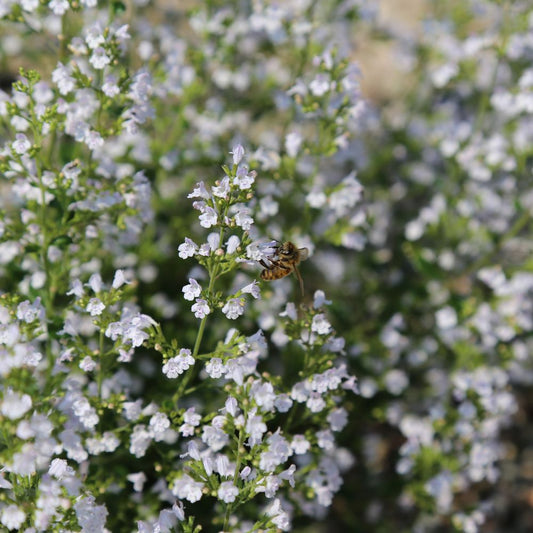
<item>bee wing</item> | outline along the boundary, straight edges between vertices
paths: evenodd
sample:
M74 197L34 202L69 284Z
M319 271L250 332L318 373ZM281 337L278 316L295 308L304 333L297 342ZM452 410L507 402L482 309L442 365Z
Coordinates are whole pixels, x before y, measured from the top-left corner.
M306 260L309 256L309 250L306 248L300 248L298 249L300 256L300 261L302 261Z

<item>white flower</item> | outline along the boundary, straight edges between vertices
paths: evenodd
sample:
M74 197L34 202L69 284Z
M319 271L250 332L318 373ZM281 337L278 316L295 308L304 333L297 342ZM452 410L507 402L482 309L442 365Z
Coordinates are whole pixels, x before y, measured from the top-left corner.
M166 414L158 412L153 415L150 420L149 426L154 436L155 440L160 440L164 435L166 431L170 426L170 421Z
M239 476L242 480L246 480L252 473L252 469L248 466L245 466L240 473Z
M196 302L196 303L192 305L191 309L193 313L194 313L196 318L198 318L202 319L210 313L211 311L208 304L206 300L198 298L197 297Z
M285 141L285 148L289 157L293 158L297 155L302 143L302 137L299 133L295 132L291 132L287 134Z
M94 293L100 293L103 288L103 281L100 274L96 273L91 275L87 284L91 289Z
M326 335L330 333L332 329L330 324L326 319L324 314L318 314L313 317L311 326L311 330L316 333L320 335Z
M259 468L266 472L273 472L277 466L285 462L293 453L293 451L284 437L280 435L279 431L267 438L269 446L267 451L261 453L260 457Z
M256 280L253 281L253 282L247 285L241 289L241 292L245 293L249 293L256 299L260 297L260 290L258 284Z
M206 200L210 198L211 196L207 190L203 181L200 181L193 190L193 192L188 194L187 198L202 198Z
M100 134L100 133L94 130L91 130L86 132L84 140L89 149L94 150L94 149L102 147L104 143L104 140Z
M300 455L304 454L310 449L311 445L309 441L302 435L295 435L292 440L291 444L291 448L292 448L295 454Z
M225 199L227 198L230 191L230 186L229 177L225 176L219 184L220 185L212 187L212 191L215 196Z
M81 526L83 532L95 532L93 533L104 531L106 519L108 513L104 505L95 505L95 498L91 495L89 496L83 497L74 504L74 508L79 526Z
M328 75L320 73L310 82L309 87L311 93L315 96L322 96L329 91L332 86L332 82L330 80Z
M68 1L69 0L51 0L48 6L52 11L55 15L60 16L64 14L68 9L70 7Z
M18 392L14 392L9 388L4 394L3 400L1 404L0 411L3 415L12 420L15 420L22 417L32 406L32 398L27 394L19 394Z
M52 80L58 87L59 91L61 95L66 95L70 93L74 88L76 83L74 78L70 75L70 71L67 67L60 63L58 63L56 67L52 73Z
M172 379L176 378L185 371L191 366L195 363L194 358L193 358L189 349L181 349L179 355L176 356L168 360L168 362L163 365L162 371L168 378Z
M56 458L52 460L49 468L48 473L52 476L59 480L63 479L65 477L74 475L74 471L72 467L69 467L67 461L63 459Z
M235 215L235 223L239 226L243 228L243 230L247 231L250 229L254 222L253 218L249 215L250 209L244 207L239 209Z
M233 298L226 303L222 309L222 312L226 315L228 319L234 320L244 313L245 304L245 300L242 298Z
M327 201L327 197L324 191L318 187L313 187L313 189L307 194L306 199L307 203L312 207L317 209L323 206Z
M223 429L214 426L213 422L212 425L204 426L202 434L202 441L210 447L213 452L216 452L222 449L229 441L229 436L225 433Z
M316 290L314 294L314 299L313 306L316 310L324 305L329 305L332 303L330 300L326 300L324 291L320 290Z
M205 366L205 371L211 378L215 379L219 378L226 373L226 369L222 362L220 358L214 356Z
M279 313L280 318L281 317L287 317L294 321L297 320L297 310L295 304L292 302L288 302L286 305L285 310Z
M219 233L215 232L213 232L208 235L207 240L210 250L214 251L218 249L219 247L220 241L220 237Z
M397 369L391 369L385 374L384 379L385 388L392 394L397 395L401 394L409 385L409 380L406 374L403 370Z
M289 411L293 403L292 399L290 398L288 394L279 394L274 401L274 405L278 412L284 413Z
M98 424L99 418L97 414L95 409L90 404L88 399L82 396L81 396L73 402L72 407L74 413L79 419L84 426L88 429L92 429Z
M128 420L133 421L139 418L141 414L142 408L142 404L141 400L138 400L134 402L124 402L122 405L124 411L124 415Z
M120 269L118 269L115 273L114 278L112 283L112 287L113 289L117 289L121 287L124 284L128 283L125 278L124 271Z
M311 392L308 399L307 398L306 405L310 411L314 413L322 411L326 407L326 403L319 392Z
M101 47L97 47L93 52L89 60L95 69L100 70L102 69L112 61L107 54L105 49Z
M32 304L28 299L18 304L16 314L17 318L27 323L30 323L37 319L42 320L45 316L45 311L43 306L42 306L40 297L38 296Z
M95 369L97 365L96 363L90 356L86 356L80 363L79 365L80 369L81 369L86 372L90 372L94 370Z
M183 259L194 256L199 247L189 238L185 238L185 242L179 245L178 249L179 253L179 257Z
M234 502L239 492L238 488L230 481L222 482L217 492L218 498L226 503L230 503Z
M272 503L266 510L266 514L270 517L275 526L276 526L283 531L289 531L291 527L290 519L288 513L282 509L280 500L276 498Z
M233 254L237 249L240 244L240 240L238 236L233 235L228 238L228 239L226 243L226 250L227 254Z
M234 165L238 165L241 161L244 155L245 151L242 145L239 144L234 147L233 148L232 152L229 153L233 155L233 163Z
M443 330L451 328L456 326L458 322L457 313L452 307L448 306L441 309L435 313L436 322L438 328Z
M142 424L139 424L134 427L133 432L130 439L130 445L129 450L135 457L139 458L144 456L148 447L152 441L152 437L151 433L147 430L146 426Z
M31 147L31 143L23 133L16 134L16 140L12 144L13 149L17 154L21 155L27 152Z
M144 485L147 480L147 476L143 472L140 472L136 473L128 474L126 477L127 480L133 483L133 490L136 492L142 492Z
M114 97L120 93L120 89L117 83L117 78L113 75L107 75L104 83L102 86L102 90L105 95L109 97Z
M183 415L184 419L185 422L190 424L194 426L198 426L200 423L201 419L201 415L195 412L195 407L190 407L192 408L187 409Z
M216 210L209 206L205 206L203 213L199 217L201 227L209 228L212 226L216 225L218 220L218 216Z
M89 48L94 49L105 42L105 37L104 39L102 28L100 23L96 23L86 31L86 35L85 39Z
M274 403L276 397L274 393L272 384L268 382L263 383L259 381L255 381L252 385L249 393L250 399L255 401L255 403L265 411L269 411L272 410Z
M250 436L249 441L249 445L254 446L261 443L263 434L267 431L267 427L260 415L256 415L256 409L252 409L249 414L248 418L246 422L245 430Z
M450 472L444 471L438 474L425 483L424 487L429 494L434 498L439 512L445 514L450 510L453 499L453 478Z
M38 6L39 4L39 0L22 0L21 3L22 7L25 11L30 12L34 11Z
M324 430L316 432L317 441L320 448L327 450L333 450L335 446L335 443L333 435L330 430Z
M343 408L338 408L328 413L327 420L330 426L333 431L339 431L343 429L346 425L348 420L347 411Z
M237 171L233 183L237 186L242 190L246 190L250 188L255 181L256 173L254 170L249 172L247 166L240 166Z
M189 284L183 287L182 290L184 294L184 298L187 300L192 301L196 298L200 296L202 289L196 280L192 278L189 278Z
M172 493L180 499L185 499L192 503L196 502L200 500L202 496L203 483L196 481L187 474L185 474L180 478L175 480L171 490L172 490Z
M3 508L0 515L0 523L4 526L9 530L19 530L26 518L25 514L20 508L13 504L11 504Z
M86 309L90 314L92 316L97 316L101 315L103 311L106 307L105 304L102 303L100 299L96 298L91 298L88 303L86 307Z
M459 71L458 66L454 63L446 63L430 72L430 77L435 87L440 88L444 87L448 82L456 76Z
M235 418L238 414L240 411L237 400L233 397L232 398L231 396L226 399L224 408L226 412Z

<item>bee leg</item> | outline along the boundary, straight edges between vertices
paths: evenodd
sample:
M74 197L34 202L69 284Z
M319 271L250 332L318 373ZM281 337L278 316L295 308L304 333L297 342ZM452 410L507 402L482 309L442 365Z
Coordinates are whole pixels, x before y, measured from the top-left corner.
M266 261L262 259L258 261L265 269L270 270L272 267L273 266L268 264L265 262Z
M294 267L294 270L297 276L300 286L302 297L303 299L304 293L304 286L303 279L297 267Z
M266 268L272 269L274 267L281 268L285 270L287 268L281 261L273 259L269 259L270 264L271 265Z

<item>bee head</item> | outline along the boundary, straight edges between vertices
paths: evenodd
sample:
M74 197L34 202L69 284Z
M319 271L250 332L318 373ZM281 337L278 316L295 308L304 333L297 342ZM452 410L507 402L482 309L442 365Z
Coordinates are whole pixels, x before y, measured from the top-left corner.
M281 255L288 256L292 256L294 253L296 248L294 244L288 241L281 244L278 249L278 254Z

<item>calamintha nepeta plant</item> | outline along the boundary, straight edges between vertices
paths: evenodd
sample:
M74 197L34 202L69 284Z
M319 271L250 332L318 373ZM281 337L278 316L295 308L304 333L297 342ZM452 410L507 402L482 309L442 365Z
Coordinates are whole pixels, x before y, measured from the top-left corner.
M287 336L300 363L296 383L291 375L274 375L260 371L261 361L268 357L268 348L262 331L247 337L232 327L212 351L200 353L204 329L208 320L215 320L220 312L232 321L245 313L246 297L258 298L260 294L256 280L226 293L217 290L217 282L221 277L235 275L244 261L260 253L249 236L253 221L246 203L252 201L255 173L241 163L243 148L238 145L233 151L233 167L224 169L227 175L210 188L201 181L190 195L200 213L199 218L202 227L216 230L209 234L205 243L197 244L188 238L179 248L180 257L195 257L208 274L203 288L193 277L183 289L185 299L194 301L190 309L199 320L198 333L193 348L179 348L155 337L156 348L164 354L163 372L170 378L178 378L174 400L186 403L197 397L192 407L175 411L169 419L180 427L183 453L178 465L174 465L168 479L170 491L179 499L194 503L202 499L215 498L214 524L224 531L234 529L241 531L290 527L290 517L298 509L319 516L340 486L340 470L348 465L337 456L334 436L346 423L347 413L339 404L343 389L356 390L354 379L349 376L345 365L333 364L344 344L335 336L322 308L326 303L323 294L317 292L312 308L301 307L299 317L294 303L288 304L285 314ZM257 502L263 517L257 521ZM194 384L191 375L199 375L199 383ZM186 526L192 529L193 517ZM177 451L170 464L179 457ZM201 400L212 396L214 401Z
M201 266L202 284L192 276L183 288L184 299L192 302L191 311L199 322L194 345L185 347L178 339L168 341L159 325L127 299L133 287L124 270L116 270L110 283L98 272L79 263L81 239L69 223L67 234L50 237L53 243L61 242L71 254L56 252L58 261L50 260L52 244L41 240L34 245L36 264L44 269L40 284L30 282L28 300L9 292L2 296L2 337L5 361L3 371L7 383L2 400L4 446L4 495L3 522L8 528L28 526L43 531L57 526L102 531L110 510L96 499L99 493L119 494L125 510L136 513L127 519L123 511L112 523L137 525L139 531L168 530L174 527L195 532L198 524L223 530L289 529L292 516L300 512L320 517L341 485L340 472L351 464L351 459L336 448L334 434L345 426L348 414L340 404L343 389L357 390L344 364L334 364L345 343L335 335L324 313L325 296L318 290L311 308L288 303L285 312L287 349L299 363L296 375L260 372L261 361L268 357L268 347L262 331L247 336L231 327L217 345L201 351L207 320L236 319L245 313L247 298L260 298L257 280L222 291L218 288L222 278L233 278L246 262L260 258L260 248L251 241L255 172L244 166L242 146L233 148L233 164L212 187L200 181L189 196L199 213L200 226L211 231L201 245L188 238L177 248L181 259L194 258ZM152 347L162 355L161 373L172 382L171 393L159 405L149 398L135 398L135 378L123 369L141 346ZM109 238L90 228L97 224L91 209L82 217L87 200L77 199L73 204L66 193L64 198L82 226L96 237ZM32 203L43 224L50 224L51 204L57 184L42 185L45 200ZM23 155L30 149L19 136L4 164L14 166L13 175L20 175ZM122 461L138 463L133 472L107 466L110 460L116 465ZM154 449L159 449L155 463L142 461ZM194 511L207 499L212 512ZM72 167L79 180L81 164L77 161ZM158 487L154 494L144 495L146 486ZM72 194L95 194L78 187ZM72 188L72 181L64 180L64 187ZM125 201L117 197L111 208ZM170 499L172 506L161 508Z
M517 496L528 460L526 432L531 376L531 87L531 1L481 0L426 3L420 31L409 33L375 3L362 0L182 2L74 0L0 0L0 526L10 531L210 531L297 530L326 517L338 529L479 532L492 520L514 532L527 522L527 495ZM260 263L270 238L308 248L311 258L302 268L308 294L301 298L295 278L261 283ZM360 95L357 53L374 106ZM383 49L390 49L394 65L379 73ZM354 46L362 41L379 44L376 62L373 50ZM356 388L352 372L359 376L360 397L343 393Z

